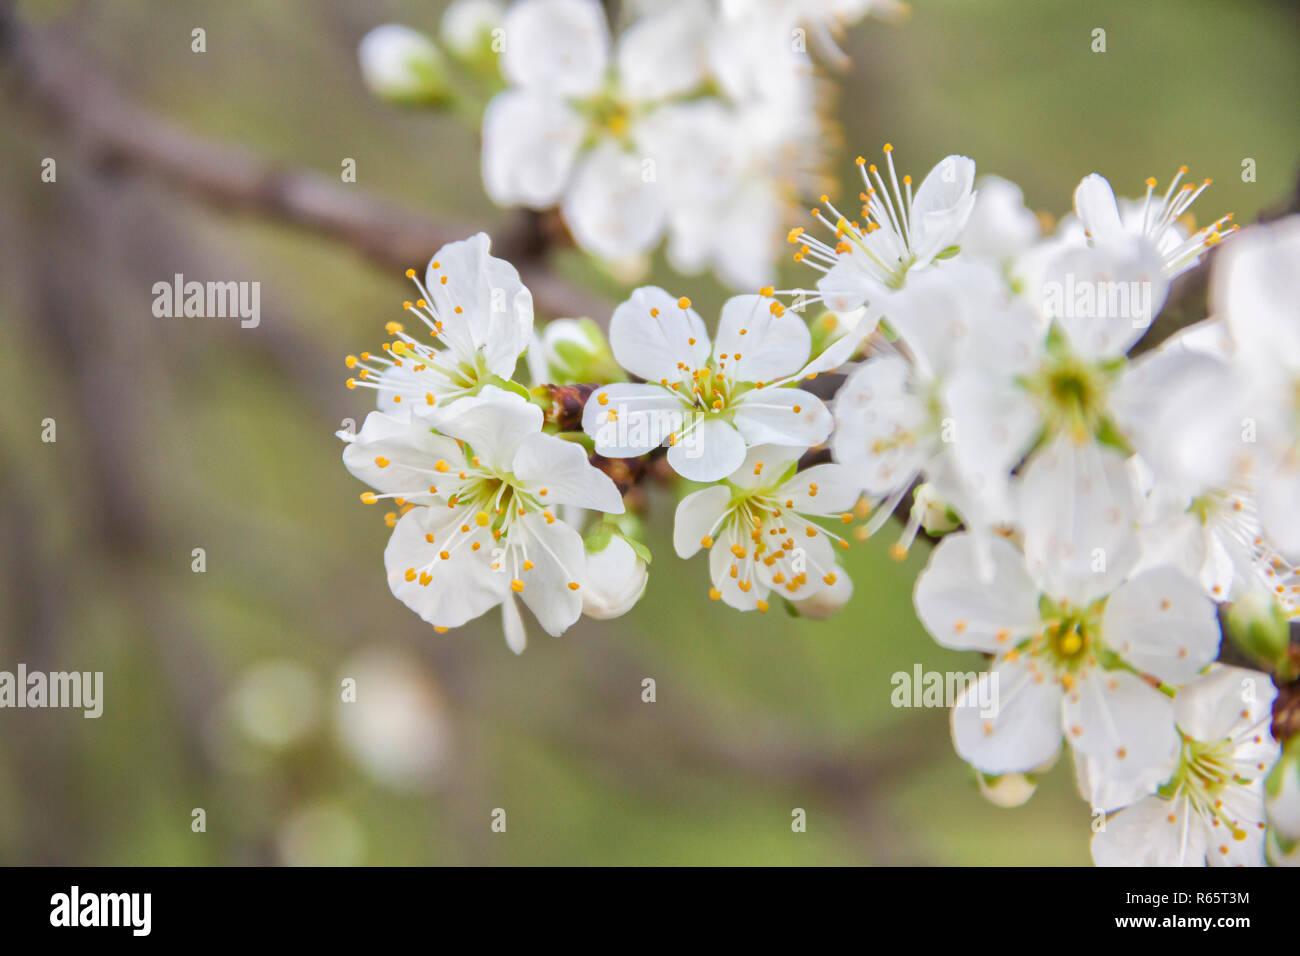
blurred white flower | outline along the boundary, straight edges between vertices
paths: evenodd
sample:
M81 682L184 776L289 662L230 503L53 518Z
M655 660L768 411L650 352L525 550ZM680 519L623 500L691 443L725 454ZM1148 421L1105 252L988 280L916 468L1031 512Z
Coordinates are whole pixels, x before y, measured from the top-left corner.
M1181 743L1175 769L1158 793L1146 797L1109 818L1104 827L1092 837L1093 860L1100 866L1264 866L1265 827L1264 778L1278 756L1278 746L1268 730L1276 690L1267 675L1234 667L1215 666L1210 673L1179 691L1174 706Z
M273 660L257 664L245 670L230 692L226 705L236 725L247 738L267 748L280 749L296 744L316 729L321 713L321 687L316 678L302 665L290 660Z
M1038 413L1017 382L1037 354L1038 326L1028 305L1011 299L996 268L980 262L957 262L915 276L906 295L895 300L888 317L897 340L880 342L837 392L834 403L835 430L830 443L836 460L850 468L867 494L883 501L865 532L875 533L922 474L932 491L978 532L1010 519L1010 473L1034 441L1040 427ZM914 511L894 556L904 554L925 518L924 503Z
M559 204L578 243L601 258L618 261L650 250L661 236L673 183L659 177L652 164L657 148L654 126L644 126L641 120L697 87L703 80L702 16L694 5L680 4L632 25L612 50L604 11L596 0L520 0L506 13L502 70L511 87L492 99L483 121L482 175L489 195L496 203L542 209Z
M1300 257L1300 216L1291 216L1272 225L1251 226L1224 249L1212 275L1211 298L1214 311L1226 319L1235 348L1234 359L1242 411L1239 439L1257 447L1258 503L1260 522L1271 543L1293 562L1300 562L1300 409Z
M291 867L356 866L363 862L365 851L365 837L360 824L352 812L335 803L327 802L300 807L293 810L281 824L277 832L276 839L282 862Z
M1200 186L1178 185L1187 172L1187 167L1181 167L1162 196L1155 198L1156 181L1153 177L1146 181L1147 192L1143 200L1118 202L1108 180L1095 172L1084 178L1076 189L1074 199L1075 211L1091 244L1102 247L1136 238L1148 244L1161 261L1167 278L1171 279L1197 265L1206 250L1237 228L1231 226L1225 233L1219 230L1232 219L1231 213L1200 229L1190 233L1179 221L1212 181L1206 178Z
M342 741L354 759L378 782L398 790L425 791L437 783L450 746L450 734L443 703L435 684L426 676L424 664L406 653L393 649L366 650L342 664L340 676L355 681L355 699L336 704L337 726Z
M463 59L471 60L491 51L492 32L501 27L505 14L504 4L497 0L453 0L444 11L440 24L439 34L447 48Z
M961 236L961 248L963 255L987 258L1002 262L1008 262L1029 248L1040 237L1041 229L1038 217L1024 205L1023 192L1018 185L996 176L986 175L979 179L975 203L969 220Z
M363 79L375 96L396 102L410 104L437 104L445 101L449 93L446 66L439 50L424 34L400 24L387 24L371 29L360 42L358 54Z

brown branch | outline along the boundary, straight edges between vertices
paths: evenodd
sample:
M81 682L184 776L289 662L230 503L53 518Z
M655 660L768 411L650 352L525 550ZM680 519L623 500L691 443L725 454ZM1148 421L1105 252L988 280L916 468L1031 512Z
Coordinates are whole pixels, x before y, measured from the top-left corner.
M0 5L0 63L6 66L21 98L40 111L41 117L81 147L90 161L106 170L151 177L224 212L260 217L339 242L383 268L399 271L424 263L440 246L478 231L472 226L447 220L430 220L317 172L269 162L243 149L207 142L135 105L83 52L52 36L34 31L15 19L8 3ZM555 275L544 260L553 232L540 226L535 215L523 213L509 230L494 236L494 253L514 263L540 311L553 316L586 316L603 322L613 309L610 304Z

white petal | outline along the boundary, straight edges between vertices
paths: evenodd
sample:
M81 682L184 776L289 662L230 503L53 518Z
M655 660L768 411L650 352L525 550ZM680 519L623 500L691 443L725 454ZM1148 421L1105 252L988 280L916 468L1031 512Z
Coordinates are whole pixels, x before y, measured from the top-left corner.
M692 556L701 548L703 539L716 531L719 521L727 510L731 497L731 491L725 485L717 485L691 493L681 500L676 509L673 532L674 547L678 556L684 559Z
M1168 291L1162 260L1150 243L1126 236L1104 246L1070 248L1060 253L1048 265L1040 293L1043 314L1066 331L1072 351L1082 358L1099 359L1120 357L1144 334L1163 305Z
M377 411L368 414L361 430L343 450L343 462L351 474L383 493L400 494L416 504L427 503L432 495L421 494L437 481L436 465L441 459L457 470L464 465L464 456L455 441L432 432L427 422L398 419Z
M914 600L918 616L929 633L943 646L961 650L977 650L989 653L1005 653L1026 637L1040 631L1039 593L1025 571L1022 553L1003 538L993 537L988 544L992 575L987 581L979 573L980 562L979 545L972 534L960 532L947 535L940 541L915 585Z
M493 202L503 206L523 205L535 209L549 208L559 201L569 180L582 139L584 126L582 118L563 101L549 94L527 90L507 90L493 98L484 114L481 171L486 191Z
M553 636L559 636L581 616L583 600L580 591L585 579L585 552L581 535L563 521L547 522L543 515L535 513L524 516L510 531L510 551L522 547L534 565L530 570L514 569L525 585L519 595L546 631Z
M1074 196L1074 208L1088 234L1099 244L1121 239L1126 235L1120 217L1117 201L1110 183L1098 174L1094 173L1085 177L1076 188Z
M508 591L508 577L491 569L493 540L488 529L478 528L466 509L435 505L415 508L398 520L384 554L389 586L395 596L430 624L443 627L457 627L479 616L499 603ZM474 529L467 535L458 532L464 523ZM432 577L428 584L421 584L421 571ZM476 541L481 545L476 552L469 546ZM450 556L445 560L439 558L444 549ZM406 580L411 571L416 572L412 580Z
M490 254L491 241L485 233L479 233L469 239L444 245L430 261L425 280L435 313L443 324L443 337L451 346L468 351L466 359L481 351L489 371L504 378L511 377L519 356L528 345L533 329L533 306L531 293L522 283L515 268L509 263Z
M620 89L630 100L641 102L660 101L691 92L702 81L706 60L705 40L710 25L702 10L683 4L637 21L624 31L618 42L617 61Z
M1127 671L1104 671L1094 668L1083 673L1065 696L1062 711L1067 737L1073 747L1094 761L1098 773L1116 780L1146 784L1151 788L1171 775L1175 767L1180 741L1174 721L1173 702L1161 692Z
M734 425L715 417L707 417L688 431L683 439L670 447L667 457L669 464L679 475L692 481L709 482L721 480L735 471L745 461L746 441Z
M685 424L687 409L680 395L659 385L618 383L600 388L588 398L583 411L583 430L594 439L596 451L607 457L630 457L643 454L665 443L671 435L679 432Z
M1046 595L1084 605L1111 591L1122 581L1137 559L1134 494L1124 456L1089 440L1079 445L1064 433L1048 446L1035 453L1019 484L1020 524L1025 533L1024 548L1030 573Z
M711 549L709 555L710 576L714 586L720 593L721 600L729 606L741 611L757 610L759 600L765 600L769 592L766 586L757 580L754 571L755 563L751 541L730 525L721 532ZM731 549L738 546L746 548L745 559L738 559ZM734 565L737 569L737 576L731 577L730 570ZM742 581L749 584L748 590L741 587Z
M588 509L618 514L624 511L622 498L611 477L589 463L586 451L580 444L547 434L539 433L528 436L521 443L515 457L512 470L517 479L544 504L575 505Z
M780 493L777 485L790 469L808 449L792 446L762 444L750 446L743 464L727 480L729 484L747 491L753 491L761 488L771 490L775 495Z
M518 446L529 435L540 432L544 417L542 410L519 395L491 386L485 386L478 395L461 399L434 420L438 428L446 434L466 442L477 456L490 466L505 470L511 468Z
M850 511L856 504L861 494L860 482L852 470L840 464L828 463L811 466L795 474L776 491L776 495L784 507L802 514L836 516Z
M1252 366L1263 367L1275 364L1293 372L1300 368L1300 320L1295 303L1300 300L1300 216L1290 216L1273 224L1252 226L1225 244L1211 277L1212 312L1227 316L1235 344Z
M940 161L925 178L918 188L909 212L912 235L911 240L912 251L920 261L926 262L958 240L972 213L976 199L973 190L976 163L967 157L953 154Z
M1144 572L1121 585L1108 599L1102 622L1105 643L1138 670L1155 675L1165 682L1178 685L1188 682L1218 654L1220 631L1214 602L1205 596L1198 584L1173 568L1163 567Z
M613 262L625 260L649 251L661 238L667 214L667 197L663 186L653 177L646 177L643 157L612 142L597 145L580 163L562 205L565 218L575 239L581 247L597 256Z
M521 0L512 5L504 21L505 36L501 59L503 74L515 85L543 88L567 95L594 93L603 82L609 51L609 32L605 14L598 0Z
M981 675L979 681L970 687L950 713L954 746L961 757L982 772L992 774L1032 771L1055 759L1061 744L1060 686L1028 668L1029 659L1022 657L1014 661L1001 660L992 671ZM980 700L997 702L992 713L984 712Z
M665 378L675 382L683 378L678 362L695 369L706 366L712 346L703 321L692 308L682 308L678 299L660 288L651 286L636 289L627 301L616 307L610 322L610 345L616 359L628 372L653 383Z
M909 388L911 372L907 362L896 355L867 359L842 385L835 399L835 427L832 448L835 459L853 470L869 494L880 496L886 495L910 481L920 469L929 455L929 444L924 435L929 417L925 405Z
M831 414L818 397L800 389L781 387L766 387L744 393L736 402L733 420L748 444L762 443L806 447L812 447L825 441L832 431L833 421Z
M1105 827L1094 834L1091 843L1091 852L1095 865L1107 867L1149 867L1204 866L1206 854L1206 836L1200 818L1185 799L1169 801L1156 796L1149 796L1105 821Z
M722 309L714 351L721 368L733 381L770 383L798 372L808 360L811 347L811 335L803 319L792 310L783 308L776 300L759 295L743 295L729 298ZM772 314L773 305L782 313Z
M1227 666L1216 666L1210 673L1181 690L1174 702L1178 727L1189 737L1207 743L1214 743L1256 734L1261 723L1270 715L1277 691L1269 675L1253 670Z
M1300 457L1292 454L1262 480L1258 494L1258 505L1262 527L1272 544L1293 561L1300 562Z
M502 603L503 628L507 645L516 654L522 654L526 648L527 640L527 633L517 604L512 593L507 591L506 596Z

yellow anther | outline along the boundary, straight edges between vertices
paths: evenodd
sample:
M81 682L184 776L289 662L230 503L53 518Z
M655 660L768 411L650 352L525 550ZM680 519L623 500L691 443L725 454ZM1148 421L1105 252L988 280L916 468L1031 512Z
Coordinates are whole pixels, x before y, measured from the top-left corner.
M520 579L516 578L511 581L511 590L517 593L524 591L525 583Z
M367 491L360 494L360 500L366 504L373 504L377 501L377 497L374 492Z
M691 308L691 300L686 297L680 297L677 303L678 307L684 310Z

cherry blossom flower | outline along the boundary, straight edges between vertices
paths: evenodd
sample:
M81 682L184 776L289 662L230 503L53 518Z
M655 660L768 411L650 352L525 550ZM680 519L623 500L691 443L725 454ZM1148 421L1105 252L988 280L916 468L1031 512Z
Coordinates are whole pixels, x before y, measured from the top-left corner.
M688 495L678 505L673 530L674 548L679 556L687 559L702 549L709 549L710 597L741 611L768 611L771 592L797 603L824 596L820 605L806 605L815 616L839 608L851 593L842 582L848 578L835 562L834 547L847 547L849 543L814 520L821 518L847 523L860 492L849 469L831 463L795 470L803 449L760 444L749 449L740 467L723 482Z
M1198 186L1180 183L1188 170L1181 166L1161 197L1156 198L1157 181L1153 178L1147 179L1145 199L1119 202L1106 178L1094 173L1084 178L1075 191L1075 210L1091 244L1102 247L1136 238L1149 245L1161 262L1167 278L1172 279L1196 265L1207 249L1235 230L1236 226L1220 231L1233 217L1229 214L1190 234L1179 221L1211 183L1208 178Z
M606 16L597 0L521 0L510 8L504 21L505 43L500 65L511 86L490 102L483 123L482 177L489 195L498 204L543 209L559 204L579 244L607 260L621 260L648 251L661 237L673 183L646 177L645 158L656 156L662 142L656 134L672 138L677 129L663 118L653 125L642 121L661 109L687 109L671 104L699 86L704 79L703 22L694 5L679 5L637 22L623 34L612 51Z
M868 535L878 529L922 474L935 494L962 517L973 531L981 531L1010 518L1010 472L1032 444L1040 426L1038 414L1016 381L1038 354L1039 329L1031 308L1011 298L996 269L984 264L958 262L914 277L907 297L899 297L890 311L895 342L881 341L838 390L834 402L835 430L830 443L836 460L850 468L868 495L884 501L866 527ZM921 511L916 509L895 554L903 554L920 527Z
M413 269L407 272L421 294L417 300L404 303L406 311L421 322L433 343L419 341L402 323L388 322L387 330L396 340L383 346L381 355L367 352L346 358L349 369L356 370L347 387L375 389L380 410L402 415L431 416L442 405L473 394L489 382L501 383L512 375L520 355L528 345L533 325L533 299L512 265L490 255L490 238L482 232L468 239L443 245L430 261L422 284Z
M430 430L430 422L371 413L361 433L345 448L345 462L353 472L383 493L363 493L362 501L395 498L405 510L397 521L384 556L389 584L395 596L435 628L457 627L501 604L507 644L518 653L526 646L525 630L515 597L521 598L546 632L557 636L575 622L582 612L586 564L581 535L555 514L564 504L610 513L623 512L622 498L610 478L590 464L581 445L542 432L542 409L511 392L489 385L476 396L464 398L434 422L440 434Z
M1274 545L1293 562L1300 562L1300 452L1300 308L1300 216L1291 216L1273 225L1250 227L1225 248L1213 274L1211 294L1214 311L1225 318L1235 347L1234 361L1245 415L1240 424L1258 449L1258 502L1261 526Z
M887 184L876 165L857 157L864 184L860 213L866 225L858 225L822 195L821 200L829 215L813 210L814 217L832 233L833 243L811 236L801 228L793 229L787 239L799 247L794 258L825 273L816 286L832 312L843 313L868 305L878 315L905 284L910 273L927 268L943 257L955 255L957 242L972 213L976 198L974 190L975 163L967 157L952 154L935 165L913 195L911 175L898 178L892 156L892 144L884 145L889 178Z
M1279 748L1268 729L1276 691L1266 674L1218 664L1209 674L1180 690L1174 703L1180 746L1172 776L1155 792L1109 818L1091 841L1093 859L1099 866L1260 866L1264 864L1265 828L1264 778L1278 756Z
M841 340L810 362L811 336L803 320L769 295L736 296L724 303L716 340L711 340L702 321L686 298L675 298L659 287L642 287L614 311L610 327L610 344L620 365L645 384L613 384L597 389L584 407L583 428L594 440L597 453L609 457L632 457L668 444L667 461L680 476L697 481L716 481L731 475L742 464L748 447L757 444L777 444L806 448L826 440L832 428L831 415L819 398L791 384L844 362L855 343Z

